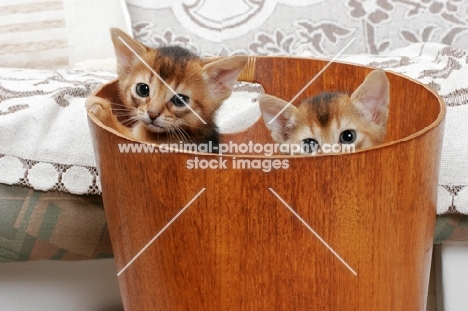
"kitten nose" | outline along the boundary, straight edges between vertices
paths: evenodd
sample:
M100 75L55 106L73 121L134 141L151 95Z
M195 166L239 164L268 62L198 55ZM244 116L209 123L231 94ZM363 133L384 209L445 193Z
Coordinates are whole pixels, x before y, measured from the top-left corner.
M149 118L153 121L159 116L162 114L160 112L150 111L146 112L148 113Z

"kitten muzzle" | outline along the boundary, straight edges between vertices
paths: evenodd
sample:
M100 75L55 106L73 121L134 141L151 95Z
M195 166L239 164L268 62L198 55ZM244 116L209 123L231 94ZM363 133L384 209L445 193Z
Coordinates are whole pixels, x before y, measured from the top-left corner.
M147 114L150 120L154 122L161 114L160 112L156 112L148 111Z
M146 124L146 128L150 131L152 132L159 133L166 132L168 127L170 126L166 126L166 127L158 125L153 122L152 123Z

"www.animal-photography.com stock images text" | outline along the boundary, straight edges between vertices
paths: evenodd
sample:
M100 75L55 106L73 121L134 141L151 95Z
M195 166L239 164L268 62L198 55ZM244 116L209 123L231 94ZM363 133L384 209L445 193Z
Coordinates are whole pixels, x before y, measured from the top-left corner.
M324 144L320 146L314 143L286 144L271 143L263 144L250 142L238 144L233 142L225 143L221 143L217 146L209 142L205 144L201 144L187 143L180 141L179 144L164 144L124 143L118 144L119 152L124 153L160 153L164 154L185 153L191 152L216 154L220 156L209 159L200 159L197 155L192 159L188 159L185 164L188 169L260 169L265 172L269 172L274 169L289 169L289 159L275 158L268 158L278 154L287 155L296 155L313 156L323 154L355 153L356 149L354 144ZM223 155L250 155L250 158L236 158L235 156L223 157ZM262 157L255 159L255 155Z

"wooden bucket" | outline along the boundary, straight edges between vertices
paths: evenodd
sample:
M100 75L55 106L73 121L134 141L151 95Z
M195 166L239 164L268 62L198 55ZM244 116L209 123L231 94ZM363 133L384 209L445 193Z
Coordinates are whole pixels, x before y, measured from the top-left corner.
M220 160L217 154L185 153L121 153L117 145L132 142L104 126L92 115L88 115L101 181L104 205L116 262L125 310L421 310L425 310L430 268L436 211L437 186L445 110L444 102L432 91L420 83L393 73L387 73L391 87L390 112L387 141L380 146L356 153L310 157L277 156L273 158L288 162L288 167L270 170L233 168L234 161L241 159L271 161L271 156L223 155L227 168L189 169L186 164L191 160ZM286 99L292 98L327 62L319 60L276 57L251 57L240 79L261 83L267 93ZM314 95L324 90L352 92L372 69L360 66L334 62L298 99ZM223 142L271 142L262 119L246 132L222 137ZM87 100L107 100L119 102L114 81L99 89Z

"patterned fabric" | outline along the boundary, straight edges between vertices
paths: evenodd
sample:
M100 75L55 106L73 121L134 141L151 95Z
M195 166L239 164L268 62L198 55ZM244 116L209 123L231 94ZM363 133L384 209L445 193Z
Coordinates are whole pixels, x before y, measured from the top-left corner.
M112 257L112 251L104 213L100 196L78 196L53 191L47 192L35 191L26 187L10 186L0 184L0 261L20 261L46 259L76 260Z
M41 192L25 187L4 185L0 184L0 238L0 262L38 260L76 260L106 258L113 256L112 249L100 196L78 196L60 192ZM435 230L434 243L468 241L468 215L452 214L438 216Z
M348 54L384 54L397 48L420 42L436 42L462 49L468 49L468 21L466 13L468 9L468 0L369 0L365 1L349 0L334 2L323 0L232 0L228 1L208 0L181 1L165 0L154 1L136 0L126 0L129 8L134 34L139 39L150 45L157 46L170 43L177 43L198 51L202 54L217 55L245 54L258 55L334 55L353 38L357 39L347 51Z
M18 1L0 0L0 67L55 69L60 68L90 59L113 57L114 52L109 39L109 27L113 26L128 30L130 30L130 26L127 9L123 0L116 1L72 0L24 0Z
M100 189L93 149L84 104L86 97L97 87L117 76L108 72L98 72L88 73L80 71L64 70L51 71L0 69L0 183L28 186L38 190L63 191L78 194L100 194Z
M444 242L464 242L468 241L468 215L456 214L452 214L448 215L441 215L437 216L436 228L435 229L434 244L438 244Z

